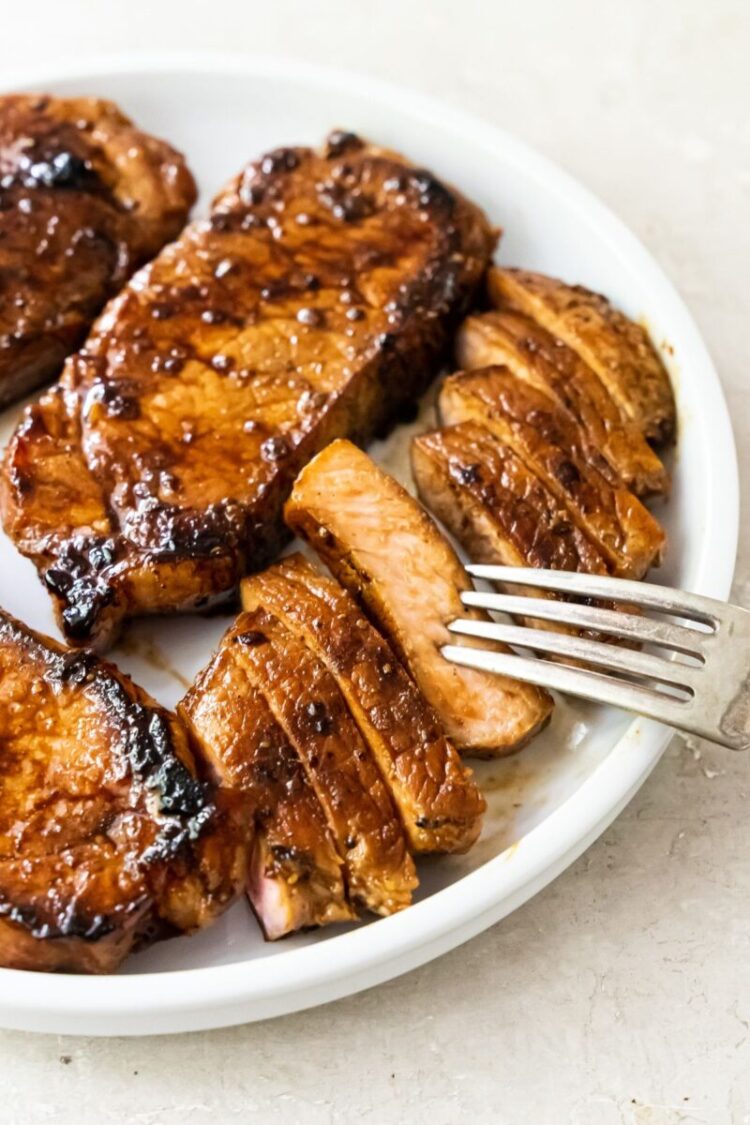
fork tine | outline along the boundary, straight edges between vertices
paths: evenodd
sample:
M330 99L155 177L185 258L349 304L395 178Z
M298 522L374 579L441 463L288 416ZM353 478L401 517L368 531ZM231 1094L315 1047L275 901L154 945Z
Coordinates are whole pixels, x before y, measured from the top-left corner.
M711 635L680 625L655 620L644 616L551 599L511 595L493 592L466 591L461 593L461 601L466 606L559 623L615 636L642 644L654 644L689 655L702 656L703 647Z
M458 618L448 625L450 632L462 635L484 638L599 665L610 671L645 677L666 684L694 690L698 668L637 651L618 648L612 645L571 635L507 624Z
M466 567L470 575L492 581L533 586L565 594L619 601L697 621L716 628L721 620L725 607L723 603L696 595L676 591L668 587L604 576L541 569L477 564Z
M671 725L684 727L691 708L691 702L678 700L662 692L636 684L629 684L596 672L580 670L537 659L461 646L446 645L440 649L446 659L464 666L503 675L561 692L578 696L592 701L622 708Z

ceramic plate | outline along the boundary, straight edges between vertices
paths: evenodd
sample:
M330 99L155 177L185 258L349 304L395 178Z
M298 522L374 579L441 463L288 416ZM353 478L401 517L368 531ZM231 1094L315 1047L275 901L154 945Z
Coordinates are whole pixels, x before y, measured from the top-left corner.
M551 273L605 292L632 316L645 321L671 372L678 398L680 431L671 501L658 512L669 530L670 548L660 579L716 598L728 595L734 565L738 520L737 477L733 439L720 384L699 333L676 292L646 251L612 214L566 174L507 134L422 96L356 76L311 69L298 63L257 61L230 57L137 57L99 61L64 73L19 75L6 87L114 98L143 128L166 138L185 152L202 190L198 211L225 180L249 159L282 144L319 143L331 127L346 126L429 167L477 201L504 230L498 260ZM591 705L560 701L550 727L520 756L476 769L491 806L482 838L469 855L423 863L416 905L394 917L265 944L246 904L240 901L211 931L169 941L131 958L116 977L92 978L0 970L0 1025L38 1031L111 1035L185 1031L256 1020L323 1003L392 978L460 944L508 914L566 868L609 824L645 780L670 738L666 728ZM115 660L166 705L174 705L227 626L227 619L185 617L137 624L114 653ZM49 605L33 570L0 534L0 604L36 628L56 633ZM407 482L405 456L411 432L433 419L431 401L425 401L418 426L405 427L373 450L379 461ZM15 408L0 418L0 443L4 444L19 413Z

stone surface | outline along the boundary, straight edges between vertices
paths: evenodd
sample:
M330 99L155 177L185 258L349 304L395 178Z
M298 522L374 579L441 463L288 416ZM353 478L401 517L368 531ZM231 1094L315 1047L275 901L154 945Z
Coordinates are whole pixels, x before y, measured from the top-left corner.
M198 1125L259 1119L295 1123L401 1122L452 1125L460 1121L592 1125L750 1122L750 871L747 820L749 759L676 739L647 784L619 820L580 861L526 907L453 954L377 990L295 1017L233 1030L156 1040L84 1040L0 1033L0 1120L4 1123ZM635 0L619 5L575 0L505 4L476 0L418 0L362 5L327 0L208 6L196 0L99 4L84 0L39 0L3 13L3 47L16 65L54 63L69 55L145 47L216 48L289 55L373 73L418 87L506 126L566 167L608 202L640 236L682 291L708 341L729 396L743 465L743 532L735 598L750 606L750 463L745 452L750 432L747 312L750 287L750 10L745 3Z

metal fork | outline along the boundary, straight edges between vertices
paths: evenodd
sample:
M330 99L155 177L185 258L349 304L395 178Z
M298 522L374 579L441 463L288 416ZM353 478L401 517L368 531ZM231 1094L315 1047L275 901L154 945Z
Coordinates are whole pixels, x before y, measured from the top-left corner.
M569 597L623 602L638 608L633 614L564 600L469 590L460 596L466 606L591 630L662 650L660 655L548 630L505 623L458 619L447 626L455 634L496 641L596 666L600 672L520 655L452 645L442 647L443 656L455 663L500 674L644 715L736 750L750 749L750 611L718 601L657 585L575 573L509 566L473 565L466 568L472 576L494 582L533 587ZM647 617L641 610L655 611L661 618ZM665 616L680 618L680 622L664 620Z

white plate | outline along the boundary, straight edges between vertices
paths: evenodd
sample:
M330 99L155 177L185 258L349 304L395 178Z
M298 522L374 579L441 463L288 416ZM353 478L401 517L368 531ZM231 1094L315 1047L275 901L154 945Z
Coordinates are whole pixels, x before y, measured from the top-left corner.
M202 204L245 161L278 144L319 143L330 127L346 126L424 163L478 201L504 230L501 260L546 271L602 290L634 317L644 318L672 373L679 403L680 431L673 498L663 512L672 543L663 578L685 588L719 597L727 596L733 571L738 523L738 487L733 437L719 381L694 323L657 265L621 223L571 178L508 135L437 102L357 76L329 73L295 63L243 60L236 57L141 57L100 61L63 73L18 76L7 88L95 94L114 99L143 126L184 149L203 189ZM396 917L265 945L245 904L240 902L215 928L195 937L172 940L131 958L118 977L88 978L0 970L0 1025L31 1030L109 1035L185 1031L255 1020L322 1003L392 978L450 949L507 915L566 868L607 826L635 793L659 758L670 734L662 727L588 705L560 703L551 727L522 756L478 769L492 805L483 837L469 856L423 864L419 902ZM227 621L186 618L137 625L115 658L162 701L173 705L222 632ZM35 627L55 632L48 602L30 565L0 536L0 603ZM383 463L400 471L410 429L403 429L375 451ZM13 409L0 420L0 441L4 442L19 411Z

